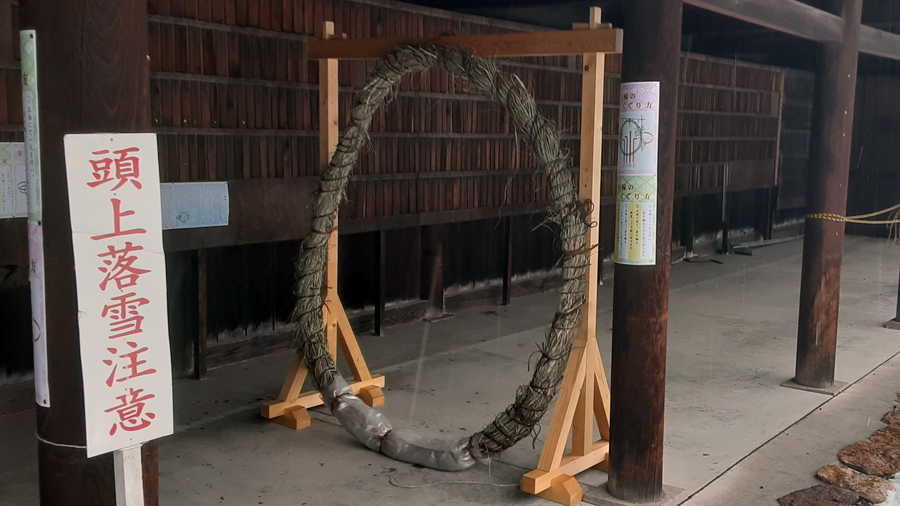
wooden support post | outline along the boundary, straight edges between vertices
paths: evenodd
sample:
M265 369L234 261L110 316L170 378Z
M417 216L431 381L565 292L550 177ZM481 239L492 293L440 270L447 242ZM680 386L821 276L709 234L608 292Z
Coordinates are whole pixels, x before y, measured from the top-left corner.
M86 439L77 314L75 274L63 142L63 135L74 132L150 132L150 121L147 6L146 0L99 0L90 2L23 2L23 27L36 30L39 110L42 120L39 131L43 204L42 212L46 319L50 407L36 407L40 501L43 506L113 506L116 502L114 466L112 453L87 459L85 447ZM144 505L158 506L157 444L149 443L142 446Z
M825 42L820 46L814 102L806 212L845 214L847 209L847 193L857 71L858 45L862 0L842 0L843 42ZM802 262L796 372L794 382L805 387L818 388L833 388L838 325L841 266L845 224L834 221L808 218L806 222ZM835 2L836 12L841 12L840 2Z
M422 261L421 296L428 301L425 318L427 320L433 320L445 316L444 297L443 264L443 230L439 225L423 228L423 239L422 244L423 248Z
M778 92L777 99L777 124L775 154L775 173L772 182L773 186L765 190L765 215L760 223L763 240L771 240L774 235L774 227L778 210L778 183L781 179L782 161L783 156L782 149L782 143L785 94L785 80L786 70L778 73L776 88Z
M354 393L370 406L381 406L384 402L384 395L381 389L385 383L383 376L370 373L338 294L338 235L336 226L329 238L324 293L323 323L330 353L337 363L337 348L340 347L354 378L348 382ZM301 392L307 374L301 354L297 352L277 399L262 404L261 413L263 417L295 430L308 427L311 422L307 409L323 404L321 396L318 391ZM337 59L319 60L320 167L324 172L339 142L338 79ZM333 22L325 22L323 33L326 39L335 37Z
M327 168L339 140L338 81L338 61L333 59L319 60L319 133L320 174ZM337 295L338 279L337 274L338 256L337 217L335 223L335 228L330 234L328 244L328 260L326 266L325 285L323 289L325 300L325 306L323 311L324 325L329 351L336 358L337 342L337 324L332 315L333 305L338 302ZM323 35L326 39L335 37L333 22L325 22Z
M207 367L208 318L208 275L207 252L205 249L197 250L198 312L199 317L197 341L195 353L195 373L198 379L202 380L207 378L208 374Z
M626 501L643 502L658 499L662 493L663 422L665 399L665 380L675 153L677 97L682 18L682 0L635 0L624 3L624 44L622 82L660 81L656 265L651 266L615 264L614 280L613 334L611 382L612 416L608 491L615 497Z
M891 320L890 320L885 324L885 328L896 330L900 330L900 282L898 282L897 308L895 317Z
M599 225L587 229L586 238L590 259L586 274L585 298L577 333L537 469L526 474L521 480L521 490L569 506L582 501L582 490L573 475L595 466L605 471L609 453L609 389L596 338L598 273L601 260L598 248L591 248L599 242ZM603 91L605 55L601 53L584 53L579 191L580 200L594 203L589 221L599 224L600 212L601 157L603 114ZM591 7L589 29L599 29L601 25L601 8ZM571 429L572 441L570 454L564 455L567 439ZM595 419L600 433L599 441L594 438Z
M697 197L690 196L683 199L682 206L681 235L681 243L685 250L685 258L689 259L693 257L693 250L695 241L696 227L696 217Z
M773 204L774 202L774 188L764 188L756 191L756 228L762 240L768 240L772 238L773 230L775 208Z
M429 295L429 303L430 317L435 318L443 316L445 312L444 295L444 284L443 275L444 271L443 258L443 236L438 236L431 260L431 279Z
M503 280L501 296L501 305L509 305L511 301L511 286L513 269L512 224L512 216L506 216L503 221L503 237L502 258L502 272Z
M729 220L729 216L730 210L728 204L728 187L730 175L730 164L726 163L723 167L723 173L721 199L721 231L722 235L720 253L728 255L730 246L729 233L730 235Z
M374 323L374 335L379 336L384 336L385 315L386 293L386 236L387 232L383 230L376 231L377 250L375 270L376 274L376 293Z

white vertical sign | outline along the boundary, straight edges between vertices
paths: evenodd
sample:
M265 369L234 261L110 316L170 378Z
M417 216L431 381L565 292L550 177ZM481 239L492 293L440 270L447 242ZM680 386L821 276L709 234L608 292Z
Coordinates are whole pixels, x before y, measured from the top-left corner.
M171 434L173 429L172 384L168 334L165 267L162 241L159 172L156 138L154 134L68 134L64 139L77 288L79 334L83 376L88 457L128 447Z
M43 244L42 225L42 202L39 125L36 44L36 34L34 30L20 31L21 63L27 190L27 224L30 262L29 275L31 298L33 338L35 401L39 406L50 407L50 399L47 358L47 346Z

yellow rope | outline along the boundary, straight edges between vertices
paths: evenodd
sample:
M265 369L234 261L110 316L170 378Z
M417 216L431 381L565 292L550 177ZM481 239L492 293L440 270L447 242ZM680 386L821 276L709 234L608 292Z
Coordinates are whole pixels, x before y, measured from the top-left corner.
M805 216L810 219L821 219L831 221L846 223L885 225L900 224L900 217L886 220L865 220L868 218L884 214L900 209L900 203L889 208L879 211L862 215L850 216L845 216L834 213L810 213Z

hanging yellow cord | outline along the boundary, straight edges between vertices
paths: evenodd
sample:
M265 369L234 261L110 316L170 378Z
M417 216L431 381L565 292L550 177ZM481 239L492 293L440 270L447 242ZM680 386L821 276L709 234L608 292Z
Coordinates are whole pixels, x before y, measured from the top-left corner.
M870 224L878 224L885 225L900 224L900 217L886 220L867 220L865 219L877 216L900 209L900 203L889 208L879 211L862 215L850 216L844 216L834 213L815 213L807 214L806 217L810 219L821 219L831 221L847 223Z

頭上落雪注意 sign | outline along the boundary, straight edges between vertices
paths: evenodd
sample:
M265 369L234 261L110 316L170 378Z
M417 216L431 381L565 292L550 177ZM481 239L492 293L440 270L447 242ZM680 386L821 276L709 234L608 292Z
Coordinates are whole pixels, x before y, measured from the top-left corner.
M156 134L77 134L64 137L75 269L88 457L128 447L171 434L173 430L172 385L168 334L165 262L163 249L158 156Z

